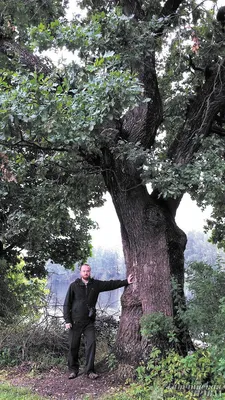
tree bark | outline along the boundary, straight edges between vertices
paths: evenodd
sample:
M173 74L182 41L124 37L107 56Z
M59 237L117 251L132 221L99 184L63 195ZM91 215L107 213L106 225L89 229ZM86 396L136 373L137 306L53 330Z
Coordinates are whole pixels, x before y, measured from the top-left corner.
M122 312L116 344L116 349L120 358L129 362L136 363L147 356L153 345L158 345L162 348L169 348L169 343L154 340L150 341L141 335L140 320L143 315L161 312L166 316L173 317L174 322L178 329L177 341L180 353L185 354L192 345L187 331L178 317L177 307L185 308L185 304L183 288L184 280L184 251L186 243L186 235L178 227L175 222L175 213L172 213L166 201L161 200L148 193L147 188L142 184L140 179L132 171L128 172L128 163L126 167L126 173L121 174L121 162L117 160L112 160L111 168L107 168L103 174L106 185L111 195L120 223L124 256L128 274L133 273L135 282L127 287L121 299L122 305ZM172 282L172 276L178 284L178 293L173 297Z

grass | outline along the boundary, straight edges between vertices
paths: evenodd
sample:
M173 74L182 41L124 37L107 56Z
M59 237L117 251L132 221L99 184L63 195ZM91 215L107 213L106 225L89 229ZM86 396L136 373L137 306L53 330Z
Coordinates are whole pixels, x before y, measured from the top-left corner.
M32 394L30 390L25 388L18 388L14 386L12 386L8 384L4 384L0 383L0 400L44 400L44 398L37 395Z

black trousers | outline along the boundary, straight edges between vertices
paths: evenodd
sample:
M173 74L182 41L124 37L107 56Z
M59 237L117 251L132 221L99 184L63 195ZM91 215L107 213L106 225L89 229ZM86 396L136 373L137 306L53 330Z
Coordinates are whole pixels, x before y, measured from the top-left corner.
M72 327L69 331L69 345L68 366L69 370L78 373L79 369L79 358L78 360L80 344L82 334L84 335L85 343L85 358L86 356L85 373L94 372L94 363L96 348L95 330L95 326L94 322L90 321L84 322L79 321L74 323Z

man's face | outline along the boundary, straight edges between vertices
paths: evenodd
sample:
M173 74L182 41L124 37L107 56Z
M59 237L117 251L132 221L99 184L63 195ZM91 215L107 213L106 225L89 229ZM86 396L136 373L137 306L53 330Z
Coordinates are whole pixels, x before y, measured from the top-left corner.
M86 265L82 265L80 271L80 275L82 279L87 280L89 279L91 272L91 267Z

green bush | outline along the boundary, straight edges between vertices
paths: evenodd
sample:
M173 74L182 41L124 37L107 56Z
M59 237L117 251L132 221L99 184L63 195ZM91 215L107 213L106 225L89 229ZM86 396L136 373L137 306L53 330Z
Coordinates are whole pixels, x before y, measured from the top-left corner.
M188 325L192 338L202 340L209 343L214 343L218 344L220 341L223 347L224 346L225 318L225 274L223 264L218 260L215 268L203 262L198 262L192 263L188 266L186 280L189 292L189 298L187 302L187 310L183 315L184 320Z
M225 387L225 351L224 358L218 359L213 349L201 349L193 353L183 357L178 354L173 350L169 352L166 357L162 357L160 349L154 348L146 365L142 364L137 369L137 382L132 384L126 390L111 395L109 399L116 400L126 400L134 399L138 400L175 399L173 400L182 399L190 400L201 399L215 399L213 400L225 399L225 397L222 393Z
M170 348L176 348L177 342L177 328L176 328L172 317L166 316L161 312L156 312L158 313L147 314L143 316L140 320L141 331L142 335L149 339L150 339L152 346L153 344L163 350L164 348L164 353Z
M166 316L161 312L157 312L159 313L154 313L145 315L142 317L140 322L141 324L141 333L146 337L151 337L151 338L160 336L163 338L167 338L169 334L174 332L174 328L173 319L172 317Z

